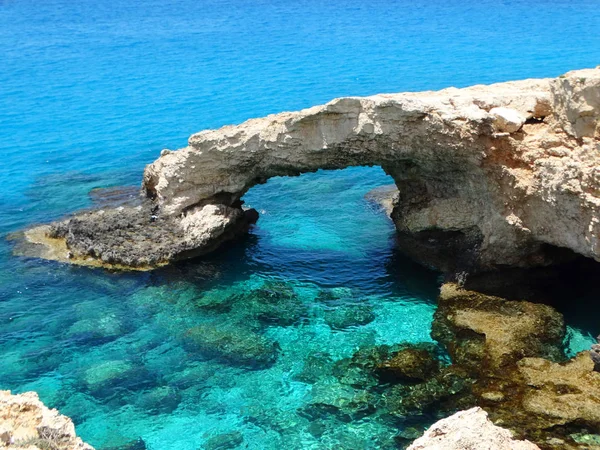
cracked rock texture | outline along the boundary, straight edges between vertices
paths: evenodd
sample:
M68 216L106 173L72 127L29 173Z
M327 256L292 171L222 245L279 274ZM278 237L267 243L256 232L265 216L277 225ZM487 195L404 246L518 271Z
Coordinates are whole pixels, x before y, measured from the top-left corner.
M74 425L70 418L60 414L57 410L47 408L39 399L35 392L28 392L14 396L8 391L0 391L0 448L36 450L50 449L61 450L93 450L93 448L76 436Z
M460 411L447 418L438 421L429 428L422 437L413 442L406 450L528 450L539 450L538 446L528 441L514 440L510 431L496 426L488 419L486 412L478 407L464 411Z
M195 240L194 228L208 225L201 217L215 215L212 207L241 209L239 201L249 188L274 176L295 175L320 169L336 169L361 165L379 165L392 176L399 190L392 216L398 231L399 245L411 258L450 273L494 270L500 267L524 267L541 266L564 260L574 253L600 261L599 235L600 226L600 68L572 71L556 79L533 79L460 89L450 88L439 91L342 98L298 112L286 112L192 135L188 146L177 151L163 150L160 157L144 170L143 191L151 201L133 222L147 221L154 215L170 223L164 229L165 241L174 240L173 248L192 247L198 242L208 250L216 248L220 242L219 232L211 245ZM67 222L55 236L66 241L67 248L77 250L73 263L91 258L125 266L158 265L196 253L166 250L136 262L138 251L128 251L138 243L141 233L130 234L129 226L116 214L93 218L82 228L80 216ZM95 245L106 231L124 237L116 242ZM212 232L206 228L198 233L210 237Z

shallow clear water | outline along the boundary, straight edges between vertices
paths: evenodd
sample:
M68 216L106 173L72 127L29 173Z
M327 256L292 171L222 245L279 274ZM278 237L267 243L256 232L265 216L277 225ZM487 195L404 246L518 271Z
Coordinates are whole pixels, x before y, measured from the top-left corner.
M343 418L325 414L316 418L310 404L341 394L339 380L328 372L331 365L364 346L428 341L438 275L416 267L395 252L391 222L363 198L367 190L391 182L378 168L354 168L272 180L251 190L244 199L263 214L257 227L246 240L200 261L191 261L151 273L116 274L11 256L11 242L0 239L0 389L36 390L47 404L73 417L81 437L99 448L121 445L141 437L150 449L198 449L215 435L238 431L230 440L255 448L385 448L404 423L377 415ZM570 69L596 66L600 60L600 12L595 1L513 2L370 2L359 6L337 1L146 1L76 2L0 1L0 233L2 237L31 223L47 221L91 204L88 193L92 188L140 183L142 166L156 158L163 147L180 148L192 132L270 113L323 103L337 96L438 88L529 77L556 76ZM592 330L579 330L573 322L571 351L589 346Z

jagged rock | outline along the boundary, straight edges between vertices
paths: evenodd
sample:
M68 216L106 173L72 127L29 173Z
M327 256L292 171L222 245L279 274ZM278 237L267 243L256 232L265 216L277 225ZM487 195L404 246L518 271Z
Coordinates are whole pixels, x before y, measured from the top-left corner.
M432 328L432 337L446 346L454 363L478 373L485 371L494 371L513 365L523 357L532 356L546 357L555 360L564 359L562 345L565 334L565 327L562 315L550 306L519 301L508 301L504 299L461 289L455 284L447 283L442 286Z
M599 335L597 339L598 343L593 345L592 346L590 352L590 356L592 360L594 363L594 369L596 372L600 372L600 337Z
M57 450L94 450L91 446L85 443L76 435L73 422L67 417L61 414L55 409L49 409L41 402L35 392L28 392L13 396L10 391L0 391L0 448L40 450L51 448Z
M383 186L373 189L365 194L364 198L369 202L379 206L388 216L391 216L393 210L395 205L398 200L398 189L396 184L389 185Z
M486 412L480 408L476 407L465 411L460 411L449 417L438 421L427 430L424 435L412 443L407 450L489 450L539 450L538 446L528 441L520 441L513 438L511 432L496 426L488 419Z
M497 131L502 132L514 133L520 130L526 120L526 116L514 109L502 107L495 107L489 111L493 118L493 125Z
M590 447L575 440L572 436L583 434L600 434L600 373L594 371L594 362L585 351L568 361L563 353L564 323L561 315L546 305L506 300L461 289L455 284L444 284L442 288L431 334L446 346L454 364L445 370L466 370L465 379L471 379L471 386L449 399L448 406L460 408L478 405L486 409L494 423L510 429L520 437L526 437L547 449L586 449ZM417 390L428 384L416 385ZM411 398L405 392L401 398Z
M440 366L439 362L434 353L428 349L422 348L408 347L397 352L390 358L379 364L377 368L380 378L389 381L422 381L432 377L439 372Z
M48 230L37 228L26 233L29 240L47 245L44 257L63 257L71 251L71 262L126 267L151 267L214 250L222 241L245 232L239 200L249 188L272 177L361 165L379 165L393 177L399 191L393 216L402 250L417 260L447 272L493 270L499 266L530 267L561 261L565 253L547 251L558 246L600 262L600 153L598 149L600 137L600 68L569 72L558 79L529 80L438 91L343 98L298 112L278 114L192 135L188 147L175 151L166 151L144 171L143 190L149 199L139 212L123 209L78 216Z

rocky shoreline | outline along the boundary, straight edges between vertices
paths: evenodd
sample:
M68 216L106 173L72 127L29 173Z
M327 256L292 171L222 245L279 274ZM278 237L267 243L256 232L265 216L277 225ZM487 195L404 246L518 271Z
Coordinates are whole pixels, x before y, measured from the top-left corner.
M241 198L252 186L277 176L362 165L378 165L393 177L397 188L371 194L370 200L382 203L396 225L398 247L414 260L444 272L447 282L442 286L432 333L440 348L427 344L360 348L351 358L331 363L331 375L339 380L343 393L331 400L331 393L316 394L304 414L334 414L344 418L386 413L395 418L425 412L439 418L464 410L452 420L434 425L426 443L417 440L412 448L466 448L451 444L454 435L448 431L448 447L436 440L458 417L470 418L488 431L497 448L600 449L600 344L569 359L564 352L565 327L562 315L541 296L541 303L518 289L531 272L516 276L519 269L542 270L541 283L550 283L552 274L575 262L596 265L600 258L600 74L600 68L570 72L556 79L528 80L461 89L337 99L327 104L294 113L284 113L190 136L188 148L165 152L145 169L141 201L84 212L58 222L24 231L26 254L77 264L115 269L147 270L214 251L223 243L243 235L259 217L255 210L244 210ZM249 353L246 344L221 346L220 330L190 329L188 343L225 360ZM258 342L257 355L244 360L244 364L270 364L277 351L267 342ZM520 442L492 426L475 407L482 408L496 425L509 429ZM438 351L447 352L452 362L440 365ZM15 411L8 400L0 408Z
M258 219L256 212L244 213L240 199L252 186L277 176L362 165L378 165L393 177L399 192L391 213L398 232L400 248L413 259L446 272L483 272L505 267L537 267L563 262L578 255L600 261L600 177L599 168L600 69L587 69L568 73L555 79L528 80L429 92L378 95L364 98L344 98L298 112L278 114L192 135L188 147L175 151L163 150L159 159L145 168L142 190L145 200L136 207L123 206L84 213L49 226L25 232L29 240L39 245L38 256L76 263L124 269L148 269L213 251L223 242L245 233L248 224Z

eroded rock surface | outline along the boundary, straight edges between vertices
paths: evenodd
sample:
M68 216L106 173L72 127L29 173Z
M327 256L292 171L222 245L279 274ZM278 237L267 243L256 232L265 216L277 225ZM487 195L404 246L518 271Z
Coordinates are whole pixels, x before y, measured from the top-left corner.
M465 372L464 378L470 380L467 388L457 392L446 404L464 407L465 403L483 407L496 424L511 429L520 437L525 437L548 449L587 449L600 447L584 440L580 437L600 434L600 373L594 371L594 361L583 351L568 361L563 352L564 325L562 316L552 308L546 305L506 300L461 289L455 284L445 284L442 289L431 335L446 346L453 362L452 366Z
M8 391L0 391L0 448L38 450L50 449L61 450L93 450L93 448L76 436L73 422L67 417L60 414L57 410L47 408L39 399L36 393L32 392L17 395L13 395Z
M129 218L123 210L85 218L75 217L57 228L62 232L52 232L73 254L73 263L92 259L124 266L153 266L215 249L222 240L223 221L237 223L240 199L249 188L274 176L361 165L379 165L394 178L399 191L393 214L401 248L418 261L448 272L488 270L502 266L525 267L550 264L565 257L564 253L549 251L556 246L599 261L600 203L600 68L570 72L556 79L529 80L430 92L391 94L336 99L327 104L295 112L278 114L192 135L188 147L175 151L165 150L144 172L143 190L152 204L139 213L142 219ZM161 233L161 251L144 257L138 248L146 230L154 236ZM106 232L121 238L108 240L102 237ZM221 211L214 227L215 209ZM241 226L233 234L245 232ZM160 223L168 224L152 231Z
M538 446L528 441L514 440L511 432L496 426L488 419L486 412L478 407L465 411L460 411L449 417L438 421L427 430L424 435L409 446L407 450L478 450L482 449L491 450L539 450Z

